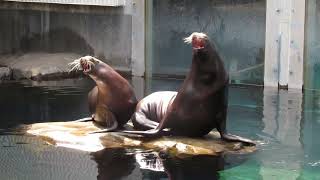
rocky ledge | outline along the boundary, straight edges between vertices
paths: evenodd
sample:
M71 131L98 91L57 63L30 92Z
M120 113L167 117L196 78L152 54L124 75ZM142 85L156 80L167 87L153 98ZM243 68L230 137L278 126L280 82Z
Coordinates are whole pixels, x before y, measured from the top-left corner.
M10 80L12 77L12 70L10 68L6 67L0 67L0 80Z
M14 80L27 79L39 81L42 80L54 80L68 78L78 77L83 74L80 72L75 72L69 73L69 68L67 64L78 58L82 56L78 54L68 53L28 53L28 54L4 56L0 56L0 80ZM130 72L127 69L114 67L122 74L127 76Z

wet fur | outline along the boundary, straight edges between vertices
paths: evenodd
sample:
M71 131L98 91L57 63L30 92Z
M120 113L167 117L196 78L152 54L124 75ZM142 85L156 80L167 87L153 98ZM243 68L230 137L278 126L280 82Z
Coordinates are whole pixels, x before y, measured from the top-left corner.
M219 131L221 138L227 141L239 141L248 144L254 144L251 140L226 133L226 126L228 99L228 75L225 69L222 61L213 44L211 44L208 37L202 33L194 33L184 39L186 43L191 43L193 47L192 63L191 68L175 98L169 106L164 117L160 119L155 118L151 119L152 114L149 109L161 109L163 105L162 99L167 95L165 93L162 98L160 95L153 99L143 99L138 105L132 119L136 129L149 130L145 131L123 131L123 133L130 135L142 135L146 137L156 137L164 135L174 135L194 137L199 137L208 134L211 130L215 128ZM204 47L200 46L195 47L199 41L202 46L204 43ZM141 103L148 103L148 106L141 106ZM154 129L154 123L158 124ZM164 129L169 129L168 131L164 131Z
M91 120L93 120L96 124L105 127L104 132L112 131L122 126L127 123L134 111L137 101L132 88L128 81L125 79L108 65L101 61L93 57L89 56L84 56L69 63L70 71L81 70L90 77L96 82L96 86L88 93L88 103L90 112L92 113ZM91 119L90 118L83 118L83 121L87 121Z

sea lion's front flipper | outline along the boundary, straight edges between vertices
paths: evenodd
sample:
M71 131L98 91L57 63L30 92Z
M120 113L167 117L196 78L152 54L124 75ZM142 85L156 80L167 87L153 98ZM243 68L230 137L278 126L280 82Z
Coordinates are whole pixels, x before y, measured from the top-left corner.
M103 133L111 132L117 129L118 128L118 124L117 121L113 121L111 126L107 128L100 130L91 132L88 134Z
M89 111L90 113L94 113L95 112L98 99L98 88L96 85L88 94L88 99Z
M113 131L117 129L118 128L118 124L117 120L115 116L112 112L105 108L101 107L96 107L96 112L94 116L94 122L95 122L100 126L105 127L107 127L101 130L90 132L90 134L97 133L104 133Z
M241 142L247 145L254 146L256 145L252 140L245 138L235 135L227 133L220 133L222 139L226 141L237 142Z

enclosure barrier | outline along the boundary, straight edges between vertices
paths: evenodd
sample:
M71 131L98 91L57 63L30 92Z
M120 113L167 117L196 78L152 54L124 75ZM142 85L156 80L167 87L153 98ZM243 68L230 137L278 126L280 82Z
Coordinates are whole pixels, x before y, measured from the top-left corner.
M47 3L60 4L64 4L81 5L87 5L104 6L115 6L113 7L124 6L125 4L125 0L3 0L6 1L25 2L34 3Z
M305 44L304 46L306 4L306 0L266 0L266 26L265 49L264 76L264 86L270 86L284 88L302 89L304 82L303 72ZM152 0L63 0L2 0L9 2L9 1L35 3L48 3L63 4L86 5L103 6L124 7L124 13L132 17L132 50L131 61L132 75L137 76L144 76L147 74L152 74L152 70L150 64L152 57L148 51L150 51L148 41L152 35L150 28L148 29L152 17L147 17L152 9ZM149 12L147 16L145 12Z

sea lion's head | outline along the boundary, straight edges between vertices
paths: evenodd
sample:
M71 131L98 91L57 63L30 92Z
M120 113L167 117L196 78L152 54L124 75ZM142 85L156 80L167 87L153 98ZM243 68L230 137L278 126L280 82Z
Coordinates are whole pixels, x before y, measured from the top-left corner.
M98 59L91 56L85 56L83 57L82 57L73 61L74 62L69 63L70 69L71 67L70 72L76 70L81 70L86 74L90 74L93 70L96 65L100 63L102 63L102 61L98 60Z
M184 39L184 43L185 42L192 45L192 49L193 59L194 60L202 65L210 65L208 64L204 64L204 62L213 61L217 60L216 56L217 54L210 42L210 41L207 35L203 33L195 32L188 37Z
M192 47L194 51L202 50L202 49L206 48L206 45L207 47L209 43L209 39L207 35L203 33L195 32L193 33L188 37L184 38L184 42L190 44L192 44Z
M204 78L206 83L207 82L218 82L218 80L222 82L226 82L228 78L228 76L225 70L223 62L219 55L217 50L214 44L210 41L209 37L205 34L204 33L194 32L188 37L184 39L185 42L192 45L192 67L190 68L197 69L197 75L201 76L202 81Z

